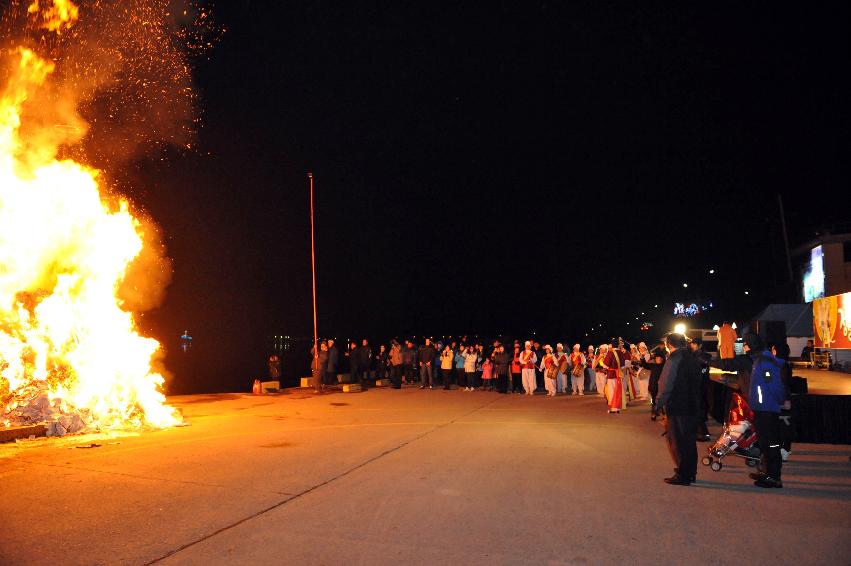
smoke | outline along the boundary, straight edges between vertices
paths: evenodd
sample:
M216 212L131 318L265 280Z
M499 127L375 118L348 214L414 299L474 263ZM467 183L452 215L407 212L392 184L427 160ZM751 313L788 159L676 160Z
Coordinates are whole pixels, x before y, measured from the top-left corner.
M15 70L11 65L20 58L13 56L23 46L55 64L49 80L39 89L29 93L22 107L20 135L21 145L16 152L31 167L55 158L69 158L103 171L101 182L122 178L122 171L131 160L169 146L192 148L201 114L192 82L192 61L215 43L223 30L215 25L203 4L186 0L92 0L88 1L12 0L6 3L0 22L0 85L8 84ZM160 305L173 271L155 222L140 211L133 211L140 220L140 232L145 240L143 250L129 268L119 293L125 309L140 313ZM78 9L76 16L51 25L46 22L57 15L60 4Z
M41 0L41 13L31 13L32 0L12 0L0 21L0 37L5 38L6 47L22 45L57 63L51 88L39 95L43 99L32 116L26 116L27 135L38 136L43 143L48 136L60 157L69 157L110 173L116 173L127 161L164 144L185 147L192 147L200 115L191 75L193 59L212 46L222 32L212 21L208 10L199 3L183 0L78 1L79 19L54 33L45 30L43 16L52 6L50 1Z
M172 262L166 255L164 245L158 228L151 218L135 210L134 215L141 225L137 231L142 235L143 245L141 252L129 266L117 294L124 310L135 312L143 312L151 310L159 306L164 299L165 290L171 281L172 273Z

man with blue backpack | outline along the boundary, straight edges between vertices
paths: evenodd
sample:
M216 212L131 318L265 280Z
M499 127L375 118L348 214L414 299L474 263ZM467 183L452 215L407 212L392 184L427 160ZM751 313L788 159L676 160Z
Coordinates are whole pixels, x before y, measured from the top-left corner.
M755 486L766 488L782 488L781 474L782 460L780 450L779 414L786 400L786 390L780 374L785 363L768 351L760 336L753 334L746 334L743 340L746 355L729 359L713 360L711 365L726 371L736 371L739 375L740 394L747 396L746 400L754 412L758 443L763 460L763 471L750 474Z

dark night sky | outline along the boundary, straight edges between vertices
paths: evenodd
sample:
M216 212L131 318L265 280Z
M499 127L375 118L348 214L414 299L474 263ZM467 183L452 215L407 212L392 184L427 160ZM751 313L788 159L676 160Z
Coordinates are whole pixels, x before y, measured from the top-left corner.
M825 225L849 220L847 194L849 182L849 13L847 3L803 9L757 8L734 2L653 10L641 5L506 3L486 9L474 4L394 2L380 8L351 3L314 1L292 6L267 2L221 2L213 13L227 30L219 44L197 63L197 86L205 113L197 152L139 163L140 199L163 228L176 273L166 302L147 322L169 344L176 389L240 387L263 367L265 337L272 334L311 335L307 170L316 174L319 334L337 336L466 333L525 335L532 330L577 340L594 324L606 323L604 334L636 335L634 318L657 302L666 315L674 299L713 298L722 312L745 318L779 295L786 271L776 196L784 195L793 247ZM185 327L196 337L195 371L176 356L175 339Z

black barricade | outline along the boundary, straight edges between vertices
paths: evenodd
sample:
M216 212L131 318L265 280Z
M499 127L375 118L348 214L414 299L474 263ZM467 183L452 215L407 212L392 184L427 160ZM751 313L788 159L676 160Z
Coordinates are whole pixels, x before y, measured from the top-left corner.
M824 444L851 444L851 395L792 395L792 416L795 433L794 442ZM732 391L729 387L715 381L710 381L709 400L710 415L717 423L723 423L726 418Z

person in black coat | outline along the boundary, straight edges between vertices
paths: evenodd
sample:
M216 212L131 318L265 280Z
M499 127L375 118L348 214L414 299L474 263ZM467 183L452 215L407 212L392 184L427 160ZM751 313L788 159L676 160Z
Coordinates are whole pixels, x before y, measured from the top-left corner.
M425 338L425 344L419 348L418 353L419 366L421 381L420 389L429 388L433 388L434 381L435 361L437 357L437 352L431 342L430 338Z
M333 339L327 339L328 349L328 356L325 371L325 379L324 381L326 385L337 384L337 375L339 360L339 352Z
M664 479L667 484L687 486L696 480L697 458L696 434L701 411L700 399L702 384L701 364L688 350L686 339L682 334L674 333L667 336L666 343L670 355L664 366L660 377L658 402L665 410L667 417L667 439L672 457L676 465L673 476Z
M372 361L372 351L367 339L363 339L361 345L356 351L358 374L357 378L363 389L367 389L369 380Z
M345 357L348 358L350 378L351 383L358 382L359 374L357 347L357 343L351 341L349 350L345 353Z
M375 375L375 379L380 380L385 379L388 373L388 353L385 345L383 344L379 346L379 351L374 355Z
M702 376L701 395L701 409L700 420L698 424L697 439L700 442L705 442L710 440L710 436L707 423L709 408L710 381L709 370L709 364L711 360L711 355L702 349L702 342L699 337L689 342L689 348L692 354L700 362Z
M505 351L504 345L499 344L496 348L493 354L494 368L497 379L497 385L499 393L506 394L508 391L508 385L511 360L511 356Z
M664 349L654 348L650 361L641 360L640 365L644 368L650 370L650 375L648 385L648 391L651 397L651 420L656 421L660 412L660 408L657 403L659 384L659 379L663 370L666 358Z

